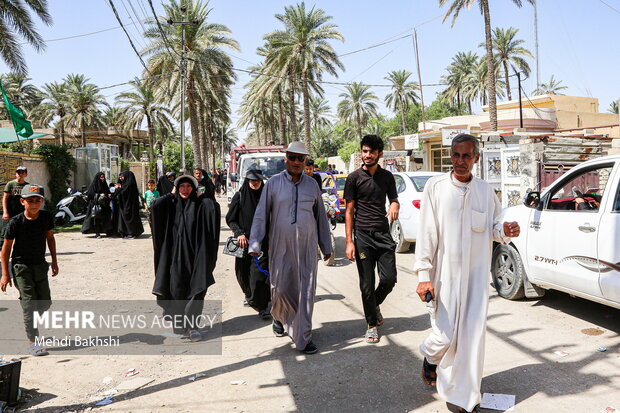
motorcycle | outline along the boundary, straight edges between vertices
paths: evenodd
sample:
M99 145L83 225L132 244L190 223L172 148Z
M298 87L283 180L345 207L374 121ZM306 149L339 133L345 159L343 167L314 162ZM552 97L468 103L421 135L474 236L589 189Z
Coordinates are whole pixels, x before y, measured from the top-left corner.
M72 223L78 223L84 220L87 212L88 202L87 196L82 192L68 188L68 196L59 201L56 206L57 212L54 218L54 225L60 227Z

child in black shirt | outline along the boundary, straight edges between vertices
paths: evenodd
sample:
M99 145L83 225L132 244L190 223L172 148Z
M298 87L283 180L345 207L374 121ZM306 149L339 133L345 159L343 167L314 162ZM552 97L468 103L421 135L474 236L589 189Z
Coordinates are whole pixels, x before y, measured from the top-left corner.
M43 187L29 184L22 189L20 202L25 208L24 212L17 215L9 221L1 254L2 268L2 277L0 281L0 289L5 293L7 286L13 286L9 274L9 255L11 260L13 280L20 294L20 303L22 307L27 336L30 342L30 353L35 356L42 356L48 354L45 348L39 345L34 340L40 335L33 323L33 311L44 312L51 306L51 297L47 273L50 265L45 260L46 242L52 258L52 276L57 276L58 270L55 241L53 233L53 219L51 213L40 209L45 199Z

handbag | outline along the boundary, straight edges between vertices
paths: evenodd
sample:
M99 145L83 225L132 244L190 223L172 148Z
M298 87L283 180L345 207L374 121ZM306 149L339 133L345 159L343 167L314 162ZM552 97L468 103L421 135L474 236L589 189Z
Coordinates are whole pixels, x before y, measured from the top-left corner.
M224 254L233 256L237 258L243 258L245 253L245 249L240 247L237 243L235 237L231 236L229 236L225 245L224 246L223 252Z
M102 206L97 203L98 204L94 204L91 211L91 218L95 218L99 217L102 211Z

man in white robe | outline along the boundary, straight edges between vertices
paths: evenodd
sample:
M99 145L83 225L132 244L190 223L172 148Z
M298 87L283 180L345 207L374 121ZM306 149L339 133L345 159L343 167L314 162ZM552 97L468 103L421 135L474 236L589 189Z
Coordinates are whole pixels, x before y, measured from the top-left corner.
M460 412L476 411L481 398L480 389L483 369L490 266L491 262L493 241L508 243L510 238L520 235L517 222L499 224L501 205L492 187L487 182L472 176L471 171L479 159L478 140L470 135L461 134L453 139L452 146L452 172L429 179L425 187L421 202L420 226L416 244L416 262L413 268L419 278L417 293L424 302L428 292L434 298L427 304L430 315L432 331L419 347L425 359L422 377L426 384L432 385L436 382L438 394L450 404L456 405Z
M330 230L319 187L314 179L304 174L305 157L309 154L301 142L292 142L287 149L285 161L286 170L268 180L264 188L254 216L248 252L255 257L261 250L261 244L267 233L269 241L269 266L272 300L273 332L278 336L284 335L284 331L293 339L296 349L308 354L315 354L318 350L312 339L312 317L316 287L317 263L317 244L327 260L331 255Z

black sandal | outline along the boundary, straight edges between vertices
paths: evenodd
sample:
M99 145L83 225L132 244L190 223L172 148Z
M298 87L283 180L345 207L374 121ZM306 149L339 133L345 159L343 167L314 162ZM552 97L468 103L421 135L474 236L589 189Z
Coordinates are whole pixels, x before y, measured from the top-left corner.
M436 371L437 365L431 364L428 362L426 358L425 357L423 361L422 378L423 380L426 385L430 386L434 386L436 383L437 376ZM433 372L435 375L435 377L430 376Z

